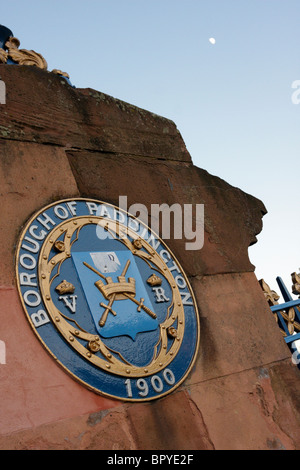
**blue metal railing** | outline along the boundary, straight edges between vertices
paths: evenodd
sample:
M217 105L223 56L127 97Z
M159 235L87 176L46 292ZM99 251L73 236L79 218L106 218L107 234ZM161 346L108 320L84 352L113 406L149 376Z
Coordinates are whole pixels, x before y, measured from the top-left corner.
M287 313L289 309L293 308L295 316L294 322L295 321L300 324L300 312L298 308L296 308L300 306L300 298L294 301L291 296L283 281L279 276L276 279L282 295L285 302L281 304L275 305L270 307L272 312L277 314L279 326L287 335L283 338L288 345L294 354L297 350L293 343L298 340L300 340L300 332L292 335L288 329L287 324L281 313L283 310ZM298 354L299 358L298 366L300 369L300 353Z

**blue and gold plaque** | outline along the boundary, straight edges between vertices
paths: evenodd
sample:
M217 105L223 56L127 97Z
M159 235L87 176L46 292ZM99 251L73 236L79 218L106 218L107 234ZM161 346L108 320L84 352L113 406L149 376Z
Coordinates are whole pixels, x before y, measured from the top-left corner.
M199 322L196 304L187 278L178 262L162 240L137 218L110 204L94 200L71 199L56 202L44 208L34 215L23 230L18 247L16 264L18 287L22 303L28 319L37 336L52 356L74 379L95 392L111 397L128 401L139 401L152 400L170 393L183 382L193 366L199 345Z

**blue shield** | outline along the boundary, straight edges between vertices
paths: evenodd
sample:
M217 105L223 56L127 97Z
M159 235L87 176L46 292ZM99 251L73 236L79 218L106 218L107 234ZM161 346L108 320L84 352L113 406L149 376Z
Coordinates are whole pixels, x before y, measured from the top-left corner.
M155 304L153 305L148 295L144 282L133 255L130 251L121 250L112 252L72 252L72 258L98 333L102 338L111 338L119 336L128 336L135 340L138 333L157 330L159 324L155 314Z

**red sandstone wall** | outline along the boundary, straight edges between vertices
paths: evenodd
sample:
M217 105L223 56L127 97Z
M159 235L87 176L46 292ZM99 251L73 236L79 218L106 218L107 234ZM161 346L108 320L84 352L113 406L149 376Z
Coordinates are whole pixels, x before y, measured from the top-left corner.
M0 200L1 214L0 237L0 339L6 344L6 364L0 364L0 449L284 449L298 449L300 445L299 422L299 371L291 363L290 356L263 296L248 258L248 248L262 228L261 219L266 210L260 201L221 180L194 166L181 137L173 122L93 90L76 90L57 76L32 67L0 65L0 78L6 82L7 104L0 107ZM149 207L151 203L205 203L205 247L198 252L184 251L184 241L174 240L168 243L186 272L194 290L199 309L201 330L200 351L193 371L181 387L171 395L152 403L130 404L106 399L83 388L60 369L39 343L26 320L17 294L14 269L14 252L21 228L32 213L55 200L77 196L96 198L118 205L119 195L128 195L128 205L138 201Z

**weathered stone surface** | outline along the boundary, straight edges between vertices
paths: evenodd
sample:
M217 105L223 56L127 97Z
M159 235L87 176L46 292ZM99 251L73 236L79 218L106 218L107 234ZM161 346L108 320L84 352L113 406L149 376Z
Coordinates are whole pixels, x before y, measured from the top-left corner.
M137 443L138 449L153 450L212 450L213 446L200 412L193 406L185 392L179 392L171 395L159 401L149 404L139 404L128 408L128 414L131 425L133 429L133 435Z
M0 322L1 326L0 339L6 343L6 365L0 365L0 400L1 404L0 423L0 449L1 447L1 436L7 434L26 429L33 428L59 420L107 409L117 406L119 402L99 396L79 384L64 371L46 351L34 334L26 318L20 303L18 294L15 288L0 287Z
M1 64L0 69L0 77L6 84L6 104L0 115L0 138L14 139L24 141L59 145L65 147L86 149L150 157L183 161L190 161L190 156L174 123L169 120L94 90L88 89L82 90L71 87L64 79L52 73L41 70L35 67L20 66L14 67Z
M299 435L300 393L299 370L291 365L290 355L257 282L248 255L248 246L254 243L262 227L262 216L266 211L262 202L193 165L182 139L173 122L93 90L79 90L71 87L60 77L33 67L0 65L0 78L6 82L7 104L1 107L0 122L0 201L1 207L0 242L0 339L6 346L6 364L0 364L0 449L151 449L156 450L213 449L296 449L300 447ZM100 397L79 384L59 367L33 334L24 313L15 287L14 253L21 228L35 211L56 200L80 196L100 199L118 205L121 194L128 196L128 206L134 203L144 204L151 215L151 204L205 204L205 237L203 250L186 251L185 240L166 240L189 277L193 287L199 309L201 329L200 351L191 375L175 393L151 403L128 404Z
M274 419L285 433L293 439L295 447L298 451L300 448L300 404L299 381L299 369L289 360L286 362L277 362L270 370L270 383L276 399L277 404L273 414Z
M167 204L171 206L176 203L193 205L195 218L195 204L205 204L205 239L203 249L186 251L186 239L174 239L174 230L171 230L171 239L165 241L176 255L188 275L195 275L250 271L254 269L248 258L248 247L256 241L256 236L262 229L262 216L266 211L262 202L203 170L197 168L190 163L183 163L136 158L132 156L126 157L97 153L75 151L67 153L80 191L85 196L99 199L119 205L119 196L128 195L128 207L136 203L140 203L146 206L150 217L152 204Z
M50 424L33 427L25 431L19 432L13 434L0 436L0 450L110 450L114 451L123 450L134 450L136 447L133 439L131 435L125 411L119 408L115 411L110 410L96 412L58 421L54 421Z
M299 450L299 396L296 392L298 378L297 369L288 360L283 362L201 382L156 402L133 405L127 404L110 409L83 414L23 429L17 432L0 435L0 449L27 450L81 450L134 450L138 449L175 451L182 450ZM287 381L283 387L282 380Z
M279 385L278 381L282 380L282 370L287 379L298 389L299 373L289 360L276 365L248 370L199 384L191 389L190 393L191 399L201 411L205 423L209 432L209 436L217 450L292 450L299 449L299 403L290 400L289 394L291 389L285 395L283 383Z
M201 335L199 356L186 383L192 384L205 380L235 373L257 367L261 365L283 360L290 357L289 349L282 339L282 335L266 302L261 289L253 273L240 273L209 276L192 279L192 286L195 294L200 316Z
M1 261L0 280L0 285L13 285L15 276L14 261L14 253L21 228L32 214L38 209L57 199L78 196L79 192L64 151L58 147L52 146L40 146L32 143L8 141L0 138L0 205L1 209L0 240L0 257Z

